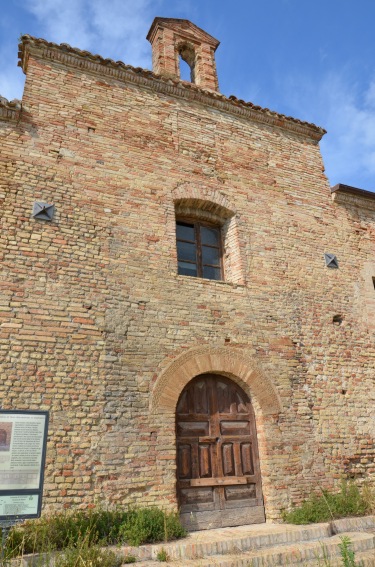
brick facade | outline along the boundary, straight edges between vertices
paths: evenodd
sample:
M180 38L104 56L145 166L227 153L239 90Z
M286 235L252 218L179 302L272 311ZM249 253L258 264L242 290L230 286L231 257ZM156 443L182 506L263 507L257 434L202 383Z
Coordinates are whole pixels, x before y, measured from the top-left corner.
M156 74L24 35L19 61L27 77L21 105L0 99L0 190L2 217L1 327L0 334L2 379L0 389L3 409L50 409L50 428L44 501L49 508L107 502L175 507L175 409L181 389L195 376L208 371L231 377L251 396L255 409L267 519L279 518L281 508L298 502L316 486L333 487L343 475L364 480L374 480L375 252L375 197L371 194L340 187L331 195L318 145L324 129L219 94L213 56L214 47L197 27L163 19L165 37L155 23L149 33L160 33L154 59ZM224 282L177 275L175 218L186 213L221 224L224 242ZM195 47L209 53L195 83L180 81L170 66L164 74L159 66L161 42L175 62L175 37L186 39L187 28ZM35 201L55 204L52 223L31 216ZM340 269L327 269L324 258L324 252L336 254Z

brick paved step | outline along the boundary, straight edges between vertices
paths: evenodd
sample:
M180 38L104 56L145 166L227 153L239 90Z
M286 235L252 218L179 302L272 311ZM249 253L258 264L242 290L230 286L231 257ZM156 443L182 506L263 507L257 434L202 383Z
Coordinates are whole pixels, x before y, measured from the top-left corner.
M329 523L299 526L282 524L264 524L207 530L191 533L188 538L165 544L145 545L137 548L131 547L123 547L121 551L125 554L135 555L139 560L156 559L158 553L162 548L166 551L171 560L203 558L208 556L242 552L255 549L327 538L332 534Z
M341 566L339 543L341 542L340 535L325 537L319 540L311 541L307 540L296 543L272 546L267 548L249 550L242 553L230 553L202 558L173 560L165 563L161 563L152 559L137 562L136 567L159 567L163 565L175 567L260 567L295 566L314 567L323 564L324 557L329 558L330 567ZM345 532L341 535L347 535L350 539L356 555L356 561L363 560L365 567L372 567L375 563L375 535L370 533Z
M366 515L368 516L359 517L343 518L335 520L331 523L334 533L361 531L375 531L375 515Z

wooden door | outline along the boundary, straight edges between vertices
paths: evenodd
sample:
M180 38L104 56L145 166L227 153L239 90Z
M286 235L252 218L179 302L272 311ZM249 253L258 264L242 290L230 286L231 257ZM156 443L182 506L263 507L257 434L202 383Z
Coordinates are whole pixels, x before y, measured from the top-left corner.
M182 523L190 530L205 529L265 522L254 413L249 397L235 383L225 377L207 374L197 377L186 386L181 395L177 407L176 424L177 446L177 491Z

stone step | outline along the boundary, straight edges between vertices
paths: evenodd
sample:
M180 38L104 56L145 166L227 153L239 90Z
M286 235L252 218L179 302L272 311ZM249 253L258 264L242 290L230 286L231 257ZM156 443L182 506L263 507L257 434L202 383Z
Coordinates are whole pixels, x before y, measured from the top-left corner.
M332 534L330 523L323 523L300 526L283 524L262 524L200 531L191 533L188 538L164 544L145 545L138 547L124 547L120 550L126 555L134 555L138 560L156 559L159 552L164 549L171 560L194 559L216 555L241 553L255 549L327 538Z
M166 544L145 545L136 548L132 547L126 547L122 548L123 553L133 555L140 560L155 559L159 551L164 548L172 560L185 559L193 559L197 557L206 557L213 555L241 552L254 549L312 540L322 539L338 533L364 531L375 531L375 515L370 516L340 519L330 523L313 524L300 526L287 524L273 524L269 523L199 531L191 533L187 538Z
M259 567L298 566L311 567L325 564L334 567L341 565L339 544L343 535L348 536L352 543L351 547L356 555L356 562L363 559L365 567L373 567L375 558L375 535L370 533L344 532L342 534L313 541L309 540L291 544L285 544L259 549L254 549L240 553L229 553L202 558L172 560L162 563L153 559L136 562L137 567L159 567L163 565L175 567ZM329 563L324 563L325 557Z
M331 524L333 533L349 532L360 531L375 531L375 515L369 515L361 517L355 517L343 518L332 521Z

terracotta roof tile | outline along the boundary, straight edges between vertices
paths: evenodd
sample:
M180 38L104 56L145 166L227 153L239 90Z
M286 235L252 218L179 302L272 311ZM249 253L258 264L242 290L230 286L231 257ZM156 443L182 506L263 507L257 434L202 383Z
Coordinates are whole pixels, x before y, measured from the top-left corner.
M22 104L20 100L16 99L10 101L0 95L0 121L18 121L22 107Z

